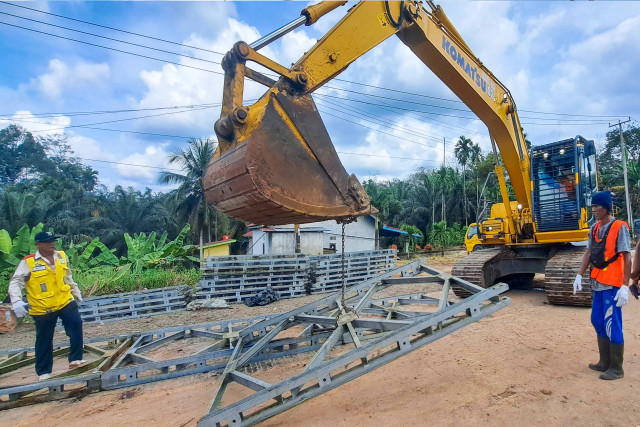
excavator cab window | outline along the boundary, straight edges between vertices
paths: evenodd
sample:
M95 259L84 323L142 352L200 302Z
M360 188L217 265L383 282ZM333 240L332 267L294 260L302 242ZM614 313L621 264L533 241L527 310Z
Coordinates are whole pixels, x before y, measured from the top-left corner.
M568 139L533 148L531 155L533 190L532 196L534 219L537 225L537 230L543 232L579 229L580 209L578 185L580 181L578 171L577 145L575 139Z
M590 209L591 205L591 195L597 191L596 157L596 153L594 141L585 140L581 137L576 137L577 143L578 159L580 166L580 181L579 186L581 207Z

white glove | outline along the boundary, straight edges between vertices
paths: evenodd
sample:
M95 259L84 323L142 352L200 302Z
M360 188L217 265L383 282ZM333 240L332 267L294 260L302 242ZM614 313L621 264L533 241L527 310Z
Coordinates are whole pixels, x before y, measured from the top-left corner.
M14 303L12 303L12 309L15 315L19 318L26 316L28 313L28 309L27 311L28 304L21 300L19 300Z
M73 291L71 292L74 298L78 304L83 302L83 298L81 293L79 289L75 290L71 290Z
M614 300L617 301L616 305L617 307L621 307L628 303L629 297L629 287L626 285L622 285L615 295Z
M573 295L575 295L577 291L582 291L582 287L581 282L582 276L578 274L575 279L573 285Z

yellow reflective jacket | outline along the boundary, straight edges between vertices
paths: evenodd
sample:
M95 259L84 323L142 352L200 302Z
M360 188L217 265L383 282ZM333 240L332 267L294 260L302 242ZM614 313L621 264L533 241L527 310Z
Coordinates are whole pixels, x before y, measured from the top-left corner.
M36 259L34 253L24 258L30 270L30 278L26 283L27 299L30 306L29 314L34 315L41 315L62 309L70 302L74 300L71 293L69 285L64 282L65 277L69 268L67 256L63 251L59 251L54 255L55 267L55 273L50 267L42 258Z

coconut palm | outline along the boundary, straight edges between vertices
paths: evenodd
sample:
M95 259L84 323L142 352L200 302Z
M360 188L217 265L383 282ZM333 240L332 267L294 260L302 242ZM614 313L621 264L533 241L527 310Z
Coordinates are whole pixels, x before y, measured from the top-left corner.
M160 175L158 181L164 184L180 184L173 194L176 203L175 213L187 221L199 235L200 245L202 246L205 227L210 230L212 219L214 223L217 216L217 211L206 203L204 186L203 181L208 163L215 150L215 141L208 139L193 138L189 140L189 146L185 149L178 150L170 154L168 158L170 164L176 164L182 169L183 173L163 171ZM215 233L217 238L217 232L214 228Z
M467 212L466 182L466 167L469 162L474 151L474 144L472 140L462 135L455 145L454 150L454 154L456 158L460 164L463 168L463 203L464 209L465 224L468 225Z

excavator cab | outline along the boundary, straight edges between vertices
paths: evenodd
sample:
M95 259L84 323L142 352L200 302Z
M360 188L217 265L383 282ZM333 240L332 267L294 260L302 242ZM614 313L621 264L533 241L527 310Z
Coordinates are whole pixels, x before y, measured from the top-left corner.
M594 142L587 140L580 136L574 138L563 140L540 146L534 147L531 152L531 177L533 185L532 198L534 220L537 232L548 232L583 229L586 221L586 212L590 206L591 195L597 191Z

